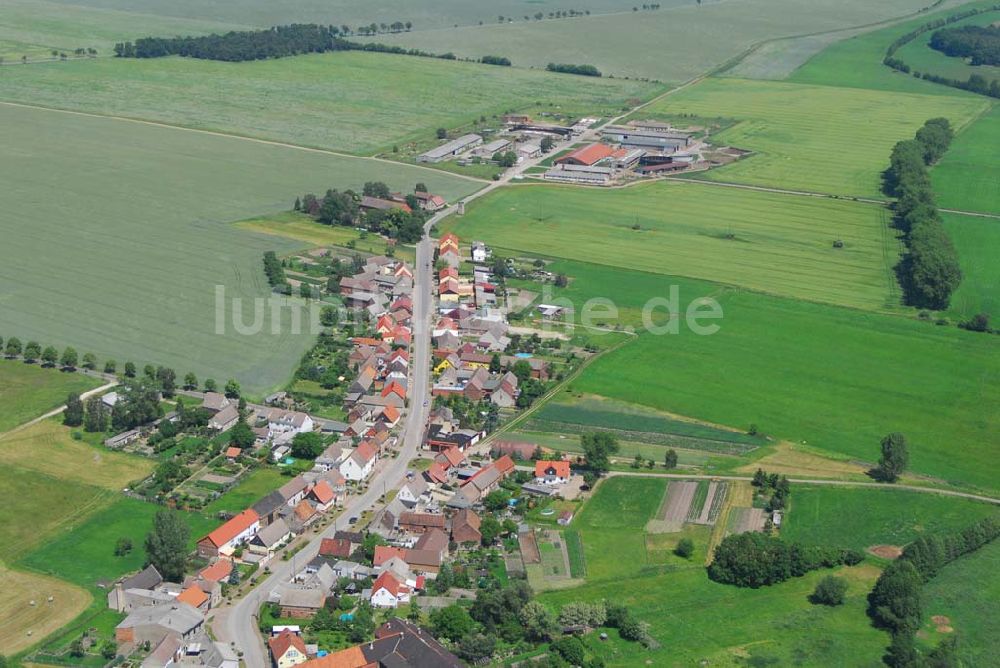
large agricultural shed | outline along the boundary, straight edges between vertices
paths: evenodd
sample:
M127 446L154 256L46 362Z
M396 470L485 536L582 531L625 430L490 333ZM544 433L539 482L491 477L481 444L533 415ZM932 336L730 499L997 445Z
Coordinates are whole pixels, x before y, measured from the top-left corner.
M482 144L483 139L480 135L474 134L467 134L460 137L419 155L416 161L426 163L437 163Z

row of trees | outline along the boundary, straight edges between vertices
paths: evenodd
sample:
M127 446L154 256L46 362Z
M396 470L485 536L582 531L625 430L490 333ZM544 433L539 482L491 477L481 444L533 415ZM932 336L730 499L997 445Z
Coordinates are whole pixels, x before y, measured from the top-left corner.
M572 74L584 76L601 77L602 73L593 65L586 65L549 63L546 68L548 71L555 72Z
M982 13L1000 10L1000 3L995 5L966 10L922 25L896 39L887 49L883 62L887 66L901 72L908 74L912 73L914 77L988 96L1000 98L1000 81L990 82L980 75L974 73L966 80L951 79L946 77L926 72L922 73L911 70L910 66L904 61L895 57L896 52L901 48L923 34L943 27Z
M894 206L896 226L903 231L908 251L897 269L908 301L913 306L936 309L947 308L951 295L958 286L962 277L956 251L942 224L937 210L927 167L935 163L946 151L953 137L953 132L946 118L934 118L927 121L913 139L901 141L894 146L890 159L890 166L883 176L886 193L897 198Z
M263 261L264 271L270 286L274 289L286 294L291 294L291 288L287 280L282 263L274 251L266 251L263 255Z
M863 561L864 555L858 551L826 547L789 544L776 537L756 532L747 532L727 536L715 549L714 558L708 569L708 575L713 581L742 587L757 588L782 582L792 577L798 577L818 568L830 568L840 565L854 565Z
M74 371L79 365L88 370L95 370L97 366L96 357L91 353L85 353L82 357L82 361L74 347L67 347L61 353L53 346L42 347L37 341L29 341L24 345L18 337L10 337L4 346L4 339L0 336L0 347L8 359L20 358L29 363L41 362L43 366L50 367L60 366L67 371Z
M511 62L508 58L499 56L494 56L488 55L480 58L480 63L501 66L511 66Z
M1000 522L990 516L960 531L920 537L906 548L900 558L888 566L880 576L868 598L868 614L878 626L891 632L892 640L883 661L895 668L907 668L923 665L956 665L942 660L954 654L954 644L943 643L923 661L915 646L914 637L922 622L921 590L924 583L936 575L942 567L961 556L977 550L1000 536Z
M788 497L790 493L790 484L786 476L780 476L776 473L768 474L759 467L752 478L751 485L757 488L762 496L769 496L768 501L766 503L766 509L771 512L785 508L787 504Z
M971 58L970 64L974 66L985 65L1000 65L1000 26L984 26L968 25L960 27L939 30L933 34L929 43L930 47L939 51L950 57Z

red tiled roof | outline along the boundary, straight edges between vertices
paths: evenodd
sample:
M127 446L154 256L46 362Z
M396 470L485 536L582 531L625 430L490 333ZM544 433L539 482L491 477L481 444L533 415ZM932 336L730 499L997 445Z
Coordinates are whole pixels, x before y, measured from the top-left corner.
M221 547L251 526L255 522L259 521L259 515L252 509L247 509L234 517L210 533L206 537L215 547Z
M600 143L594 143L576 150L565 156L554 161L559 164L567 162L588 165L592 165L603 159L612 156L614 151L611 147Z
M383 571L375 581L372 586L372 592L373 594L383 588L389 591L394 597L398 596L401 584L389 571Z
M228 559L220 559L213 564L203 569L199 574L202 579L215 582L228 578L232 571L233 567L232 561Z
M396 394L402 398L406 399L406 392L402 385L395 381L393 381L384 388L381 393L381 397L385 397L392 393Z
M443 483L447 481L447 476L445 470L439 462L433 462L428 470L428 474L431 479L438 483Z
M177 598L177 601L185 603L193 607L198 608L208 600L208 596L199 587L192 585L179 594Z
M535 477L540 478L546 476L549 469L553 469L556 476L567 479L570 475L570 462L563 460L540 460L535 462Z
M394 557L406 560L404 558L405 551L401 548L392 546L376 546L374 554L373 563L374 567L378 567Z
M225 456L228 458L236 458L240 456L242 452L241 448L234 446L230 446L225 452Z
M341 558L345 558L350 556L351 548L351 544L350 540L342 538L326 538L321 541L319 552L320 556L331 556Z
M314 486L310 493L314 496L319 503L324 505L328 504L334 500L335 494L328 483L324 480L322 480Z
M277 660L284 656L290 647L295 647L304 657L306 654L306 647L302 638L296 634L286 630L276 636L269 639L268 642L272 655Z
M507 475L515 469L515 464L512 458L508 455L504 455L495 461L492 465L503 475Z
M446 458L450 466L451 467L455 467L461 464L461 463L466 457L464 453L457 447L452 447L443 450L441 454Z

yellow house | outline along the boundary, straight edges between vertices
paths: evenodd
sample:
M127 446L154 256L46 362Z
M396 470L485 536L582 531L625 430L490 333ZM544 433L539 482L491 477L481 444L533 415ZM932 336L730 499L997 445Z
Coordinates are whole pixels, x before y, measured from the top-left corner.
M274 665L278 668L290 668L304 663L308 660L305 644L302 638L291 631L285 630L278 635L270 638L268 642Z

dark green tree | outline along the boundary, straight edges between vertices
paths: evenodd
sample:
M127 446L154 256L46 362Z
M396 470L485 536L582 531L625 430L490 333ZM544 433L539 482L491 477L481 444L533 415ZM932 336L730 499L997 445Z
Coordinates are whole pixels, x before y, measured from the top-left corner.
M249 449L255 444L256 437L252 429L242 417L229 432L230 443L243 450Z
M884 437L881 441L881 454L877 474L880 479L889 482L896 482L908 465L908 450L905 436L898 432L893 432Z
M63 424L70 427L77 427L83 425L84 415L84 405L78 393L70 393L66 402L66 407L63 413Z
M190 391L197 389L198 383L196 375L192 372L188 372L185 376L184 381L184 389Z
M92 353L85 353L82 358L82 366L86 369L92 371L96 369L97 363L96 356Z
M434 636L456 642L474 630L476 624L469 614L466 608L456 605L451 605L446 607L437 609L430 613L429 620Z
M14 358L13 357L21 356L23 349L21 341L16 337L11 337L7 342L5 349L6 356Z
M295 435L292 440L291 445L291 451L293 456L303 459L314 459L323 453L325 446L321 435L317 432L303 432Z
M225 396L232 399L236 399L240 397L241 393L241 388L239 383L235 379L231 379L226 382L224 392Z
M480 531L482 538L482 544L486 546L491 546L502 531L502 526L498 520L490 514L481 519Z
M678 541L674 551L676 555L686 559L691 557L694 552L694 544L691 538L683 538Z
M136 365L132 362L125 362L124 369L124 376L127 378L136 378Z
M606 432L588 432L581 435L581 442L588 468L598 474L608 471L610 467L610 456L618 452L619 448L617 440L613 435Z
M845 600L848 587L847 581L842 578L834 576L826 576L820 580L810 598L811 602L818 604L830 606L838 606L843 604Z
M174 582L182 582L185 573L188 550L187 546L190 530L179 512L163 508L155 514L152 530L146 537L145 548L148 562L155 567L166 580Z
M664 464L665 468L669 469L673 469L677 467L678 461L678 456L676 452L673 448L669 448L665 454L664 460Z
M61 366L70 370L75 370L79 360L77 351L72 347L67 347L62 354L60 361Z

